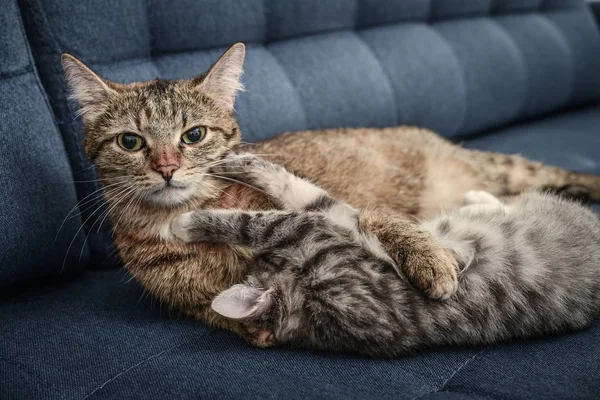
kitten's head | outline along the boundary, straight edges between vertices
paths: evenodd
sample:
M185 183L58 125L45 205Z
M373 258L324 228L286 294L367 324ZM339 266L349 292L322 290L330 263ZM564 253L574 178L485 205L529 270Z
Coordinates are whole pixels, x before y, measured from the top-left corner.
M376 346L369 350L370 346L382 341L390 341L394 335L395 313L391 312L385 302L380 300L372 289L374 285L371 274L356 274L355 260L349 259L347 265L340 264L339 258L333 257L330 263L322 264L323 268L314 268L308 271L300 266L287 264L283 267L274 267L265 272L264 266L258 265L258 271L249 277L247 282L235 285L217 295L210 306L213 310L224 317L239 321L247 327L271 332L277 343L296 347L340 351L355 351L367 353L374 350ZM396 275L396 271L389 271L387 276ZM294 260L286 259L293 264Z
M119 84L101 78L75 58L67 54L62 55L62 64L74 98L78 101L85 126L84 146L87 157L97 167L108 194L110 187L126 186L135 197L148 204L169 207L195 199L201 199L214 195L214 179L206 173L211 165L218 162L229 149L240 141L241 133L233 113L233 109L236 93L240 88L239 81L246 49L242 43L237 43L230 48L209 71L191 80L155 80L143 83Z
M303 291L298 283L298 279L288 268L276 272L272 271L259 273L249 276L246 282L234 285L221 293L214 299L211 306L213 310L227 318L240 321L248 326L269 331L273 333L279 343L289 343L303 339L310 329L309 322L304 320L307 314L305 309L306 303ZM305 328L301 333L298 328Z

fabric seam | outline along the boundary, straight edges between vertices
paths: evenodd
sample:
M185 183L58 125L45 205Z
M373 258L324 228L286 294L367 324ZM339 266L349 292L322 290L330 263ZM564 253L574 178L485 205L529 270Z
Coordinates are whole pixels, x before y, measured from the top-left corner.
M464 368L490 348L492 346L488 346L483 349L464 362L444 381L440 387L436 389L422 394L413 398L412 400L417 400L422 398L427 395L438 392L443 391L451 380Z
M142 365L171 351L175 349L210 335L215 331L213 330L203 335L186 341L168 348L145 359L123 370L97 387L89 393L83 397L83 400L88 398L98 391L104 388L104 387L118 378L137 368Z
M268 53L271 56L283 73L285 77L294 91L295 96L297 99L301 109L303 120L306 127L307 125L309 130L310 128L307 123L309 122L305 107L297 87L296 86L290 77L290 75L281 63L275 54L270 50L268 46L261 45Z
M399 109L399 102L391 79L390 74L384 66L380 59L371 48L368 44L362 37L358 31L354 31L353 34L357 39L366 49L371 55L380 68L389 89L390 89L393 101L393 104L395 112L395 125L399 125L403 122L406 123L405 118L401 115L403 111Z
M1 355L0 356L0 361L3 361L13 366L23 373L35 379L42 384L47 388L52 390L58 394L63 398L65 397L61 391L51 383L47 381L41 377L27 370L26 366L23 365L13 360L7 358Z

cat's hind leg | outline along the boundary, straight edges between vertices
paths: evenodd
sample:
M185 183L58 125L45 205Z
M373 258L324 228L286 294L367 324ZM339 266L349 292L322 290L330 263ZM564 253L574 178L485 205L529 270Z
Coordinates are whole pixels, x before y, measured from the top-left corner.
M489 192L481 190L471 190L466 192L464 196L464 205L484 204L495 205L502 205L501 201Z
M484 214L499 213L507 214L508 208L500 200L490 193L482 190L472 190L465 193L464 198L464 206L460 208L458 212L472 216Z
M473 150L461 149L456 155L469 163L473 169L479 171L483 180L481 185L494 194L499 195L513 195L529 190L547 190L568 195L575 194L573 197L600 201L600 175L589 174L569 171L561 168L526 159L518 155L505 154Z

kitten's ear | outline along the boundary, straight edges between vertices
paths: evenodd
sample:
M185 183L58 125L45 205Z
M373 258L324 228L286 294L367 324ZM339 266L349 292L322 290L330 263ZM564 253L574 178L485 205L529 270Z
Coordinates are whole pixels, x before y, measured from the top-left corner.
M72 92L72 97L77 100L80 106L80 113L84 115L88 114L94 110L94 108L103 102L110 96L116 93L115 89L110 85L115 86L111 82L105 81L80 61L66 52L61 58L63 68L70 88Z
M471 265L475 258L475 248L473 244L469 242L465 245L456 247L451 250L458 264L460 274L461 273L465 272Z
M212 301L211 308L216 312L228 318L235 319L241 319L257 315L266 311L270 304L269 294L271 290L263 290L244 284L237 284L222 292Z
M227 110L233 110L237 91L243 90L243 86L239 80L243 71L243 64L245 56L245 45L242 43L236 43L230 47L212 67L206 74L196 78L192 81L199 89L213 97L216 100Z

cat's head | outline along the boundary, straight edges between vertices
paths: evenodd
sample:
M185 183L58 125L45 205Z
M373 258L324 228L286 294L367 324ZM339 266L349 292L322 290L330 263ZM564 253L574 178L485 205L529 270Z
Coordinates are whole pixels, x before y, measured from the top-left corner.
M216 312L227 318L239 321L254 328L267 330L273 333L277 341L282 344L296 341L303 336L303 332L299 332L300 327L310 330L309 324L305 321L306 311L302 310L305 304L303 293L298 287L293 276L284 270L276 273L261 274L249 276L246 282L234 285L221 293L212 301L211 308Z
M127 187L136 198L150 205L170 207L195 199L202 199L215 195L214 178L206 174L211 165L219 162L229 149L240 141L241 133L233 113L233 109L236 93L240 88L240 77L246 50L242 43L236 43L222 56L209 71L191 80L155 80L143 83L119 84L103 79L74 57L66 54L62 55L62 63L73 97L79 104L85 127L84 147L87 157L96 166L106 190L110 194L110 187Z

